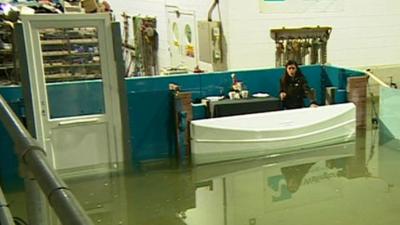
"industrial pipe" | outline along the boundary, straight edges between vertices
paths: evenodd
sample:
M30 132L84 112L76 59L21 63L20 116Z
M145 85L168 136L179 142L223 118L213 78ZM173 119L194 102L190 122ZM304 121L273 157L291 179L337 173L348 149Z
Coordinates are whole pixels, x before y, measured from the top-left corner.
M0 189L0 224L3 225L15 225L12 215L9 209L8 204L6 201L5 197L1 188Z
M215 8L218 3L219 5L219 0L214 0L214 1L210 7L209 11L208 12L208 21L211 22L212 20L212 13Z

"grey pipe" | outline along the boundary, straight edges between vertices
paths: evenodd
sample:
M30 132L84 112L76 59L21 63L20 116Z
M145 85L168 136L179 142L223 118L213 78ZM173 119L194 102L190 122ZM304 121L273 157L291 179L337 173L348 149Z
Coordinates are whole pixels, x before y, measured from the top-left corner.
M41 190L38 184L36 179L29 173L29 175L24 175L25 192L27 208L27 216L29 225L46 225L51 224L50 219L49 213L49 209L46 197ZM29 170L24 166L25 171Z
M212 13L215 8L218 3L219 5L219 0L214 0L214 1L210 7L210 9L208 11L208 21L210 21L211 23L212 19Z
M0 118L6 129L10 135L13 141L16 145L16 151L21 160L38 181L38 183L63 225L93 225L93 223L65 184L51 168L47 163L44 151L31 136L19 120L2 96L0 94Z
M15 225L12 215L9 209L8 204L6 201L5 197L1 188L0 189L0 224L3 225Z

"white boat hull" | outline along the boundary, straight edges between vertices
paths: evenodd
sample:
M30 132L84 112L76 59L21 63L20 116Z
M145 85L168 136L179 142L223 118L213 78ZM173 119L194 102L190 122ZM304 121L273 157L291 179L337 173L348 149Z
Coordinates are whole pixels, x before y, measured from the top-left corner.
M303 150L321 146L354 140L356 123L355 118L355 107L353 103L347 103L335 105L323 106L315 108L307 108L261 113L201 120L191 121L191 143L192 161L196 164L206 163L272 154L280 154Z

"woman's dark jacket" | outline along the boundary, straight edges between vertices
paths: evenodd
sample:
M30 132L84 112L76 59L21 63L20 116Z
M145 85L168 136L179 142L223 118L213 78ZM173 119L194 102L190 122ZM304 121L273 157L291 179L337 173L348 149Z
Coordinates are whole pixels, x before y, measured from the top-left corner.
M304 107L304 98L308 97L313 105L315 102L313 93L309 87L307 81L303 75L297 75L293 77L287 75L287 79L284 79L285 76L282 77L280 81L280 92L285 92L286 96L283 100L283 106L285 109L289 109L300 108Z

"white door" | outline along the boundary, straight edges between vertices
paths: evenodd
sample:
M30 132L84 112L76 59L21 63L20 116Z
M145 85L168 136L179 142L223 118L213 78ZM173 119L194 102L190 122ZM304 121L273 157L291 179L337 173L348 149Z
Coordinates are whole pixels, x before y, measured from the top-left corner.
M182 34L181 38L182 46L182 59L183 63L187 66L189 70L193 70L198 64L198 60L197 31L197 27L195 21L196 21L194 12L187 12L189 13L184 13L180 16L179 21L181 25L180 27Z
M167 7L168 30L168 39L171 64L172 67L176 67L183 64L181 57L182 55L182 48L181 35L182 35L179 22L178 19L177 9Z
M112 43L110 15L106 14L70 14L68 15L25 15L21 16L23 24L26 49L29 68L29 75L36 134L37 139L45 150L51 163L55 169L92 168L115 166L117 162L122 161L123 154L122 133L117 81L117 75Z
M198 64L198 48L197 33L196 20L194 11L186 11L180 10L178 7L166 6L168 21L168 31L169 47L171 59L171 66L175 67L180 66L185 66L191 72Z

